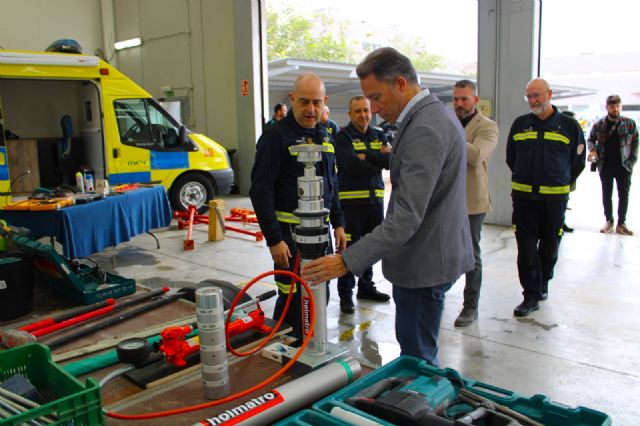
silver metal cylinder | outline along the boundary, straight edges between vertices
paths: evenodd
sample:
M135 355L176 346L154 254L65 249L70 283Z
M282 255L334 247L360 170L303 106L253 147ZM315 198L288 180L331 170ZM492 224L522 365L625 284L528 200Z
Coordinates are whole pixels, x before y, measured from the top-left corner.
M243 416L241 425L269 425L282 418L305 407L354 381L361 374L361 366L354 358L349 357L343 360L333 362L310 373L251 399L237 406L216 415L197 424L218 424L232 420L239 415ZM270 408L264 409L265 404Z
M224 310L222 289L214 287L204 287L196 290L196 315L200 339L200 353L204 391L204 397L208 399L219 399L229 395L230 389L226 351L224 320Z

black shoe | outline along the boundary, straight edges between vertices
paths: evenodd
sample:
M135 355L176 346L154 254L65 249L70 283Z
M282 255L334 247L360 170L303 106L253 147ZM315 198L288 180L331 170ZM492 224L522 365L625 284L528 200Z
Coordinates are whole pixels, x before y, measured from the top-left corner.
M565 224L564 223L562 227L563 231L563 232L570 233L574 232L574 228L572 228L568 226Z
M548 298L548 292L544 291L546 292L542 292L540 297L539 300L540 301L546 301Z
M345 298L340 300L340 309L342 313L347 314L353 314L355 311L355 307L353 302L351 298Z
M357 296L358 299L361 299L381 302L385 302L390 300L390 296L377 290L377 289L373 288L372 290L362 291L358 291Z
M531 312L539 310L539 306L538 301L530 299L524 299L524 301L514 309L514 315L518 317L523 317L528 316Z

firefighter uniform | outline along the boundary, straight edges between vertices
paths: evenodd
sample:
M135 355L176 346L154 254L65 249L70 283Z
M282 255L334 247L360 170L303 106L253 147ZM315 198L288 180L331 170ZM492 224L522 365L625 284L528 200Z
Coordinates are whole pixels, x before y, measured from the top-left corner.
M585 144L583 132L577 121L560 113L554 105L554 112L546 120L542 120L532 113L517 118L512 125L507 142L507 163L512 172L512 190L513 214L512 221L518 246L518 257L517 261L519 277L525 300L544 300L547 294L549 281L553 276L553 269L558 257L558 247L559 239L562 235L562 226L571 183L575 181L584 168L585 158Z
M340 203L344 212L346 224L345 232L348 246L354 243L381 223L383 219L384 183L381 172L383 168L389 170L389 154L380 152L381 148L386 144L387 140L383 132L369 125L364 134L357 130L352 122L349 125L341 130L335 138L336 154L338 166L339 192ZM345 276L338 278L338 290L341 301L351 300L355 283L354 275L349 271ZM376 290L374 285L372 268L368 267L358 281L358 294L362 296L375 294ZM365 154L365 161L358 158L357 154ZM388 300L388 296L384 295L384 300Z
M264 132L258 141L256 155L251 175L250 197L260 226L269 247L285 240L294 258L289 260L289 270L293 271L296 248L291 234L299 220L292 212L298 208L298 193L297 178L303 176L304 165L297 161L297 153L291 152L290 148L296 145L311 143L324 145L329 149L322 153L322 161L316 164L316 176L323 176L323 192L324 206L330 210L329 220L334 228L344 227L344 219L338 197L335 151L332 138L321 128L309 129L301 127L290 112L286 117ZM298 284L293 289L294 293L293 300L284 321L294 328L293 334L297 337L301 337L301 299ZM291 278L277 274L275 278L278 289L278 296L274 312L274 319L278 320L281 316L290 288ZM277 264L275 269L282 269Z

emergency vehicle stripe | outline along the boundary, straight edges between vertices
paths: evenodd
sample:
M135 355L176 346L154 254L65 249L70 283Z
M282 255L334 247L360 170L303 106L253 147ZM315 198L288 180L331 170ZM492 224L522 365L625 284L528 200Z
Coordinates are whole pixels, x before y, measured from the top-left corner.
M359 191L339 191L339 199L341 200L346 199L344 200L351 199L364 199L370 197L370 190L363 190ZM375 196L379 198L384 198L384 190L380 189L375 189Z
M335 153L334 146L332 143L328 142L323 142L323 146L327 147L327 149L325 152L331 153Z
M531 139L537 139L537 132L532 131L530 132L525 132L515 133L513 137L514 141L519 141Z
M364 142L358 141L353 141L352 144L355 150L366 150L366 146Z
M276 219L280 222L296 224L300 224L300 219L291 213L280 211L276 211Z
M515 190L525 192L532 192L532 186L515 182L512 182L512 189Z
M539 194L568 194L570 191L570 186L568 185L566 186L540 186Z
M279 290L280 291L285 294L289 294L289 290L293 287L293 293L297 293L297 289L295 285L290 285L290 283L283 283L276 280L276 284Z
M561 142L568 145L570 142L569 138L563 135L556 132L545 132L544 134L544 138L548 140L552 140Z

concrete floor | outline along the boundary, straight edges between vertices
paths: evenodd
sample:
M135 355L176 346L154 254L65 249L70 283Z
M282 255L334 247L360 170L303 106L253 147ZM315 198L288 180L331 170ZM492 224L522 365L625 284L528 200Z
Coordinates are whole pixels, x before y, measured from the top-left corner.
M528 396L542 393L552 400L571 406L584 406L605 412L613 418L614 424L627 425L638 424L640 416L640 343L638 328L640 305L640 238L599 234L598 229L602 221L598 199L592 200L592 181L572 197L573 210L568 212L567 221L577 231L564 237L548 301L542 302L540 310L523 319L513 317L513 309L521 300L521 289L517 280L515 239L510 228L486 225L483 232L484 280L478 321L466 328L454 328L453 323L461 307L464 277L448 293L440 337L440 366L454 368L465 376ZM207 225L197 225L194 230L195 251L183 251L182 243L187 231L178 229L174 221L171 228L157 231L161 246L157 251L153 238L145 234L93 257L108 269L135 279L142 285L180 287L213 278L240 284L273 267L265 242L256 242L250 237L229 232L223 242L207 242ZM329 340L347 346L355 357L365 365L378 366L387 363L400 354L394 335L394 303L372 303L358 301L355 315L340 314L335 281L331 285L331 299L328 308ZM231 207L251 207L247 197L227 196L225 200L227 210ZM382 277L379 264L374 268L379 290L391 292L391 285ZM275 287L269 279L251 294ZM272 312L273 300L262 304L268 315Z

